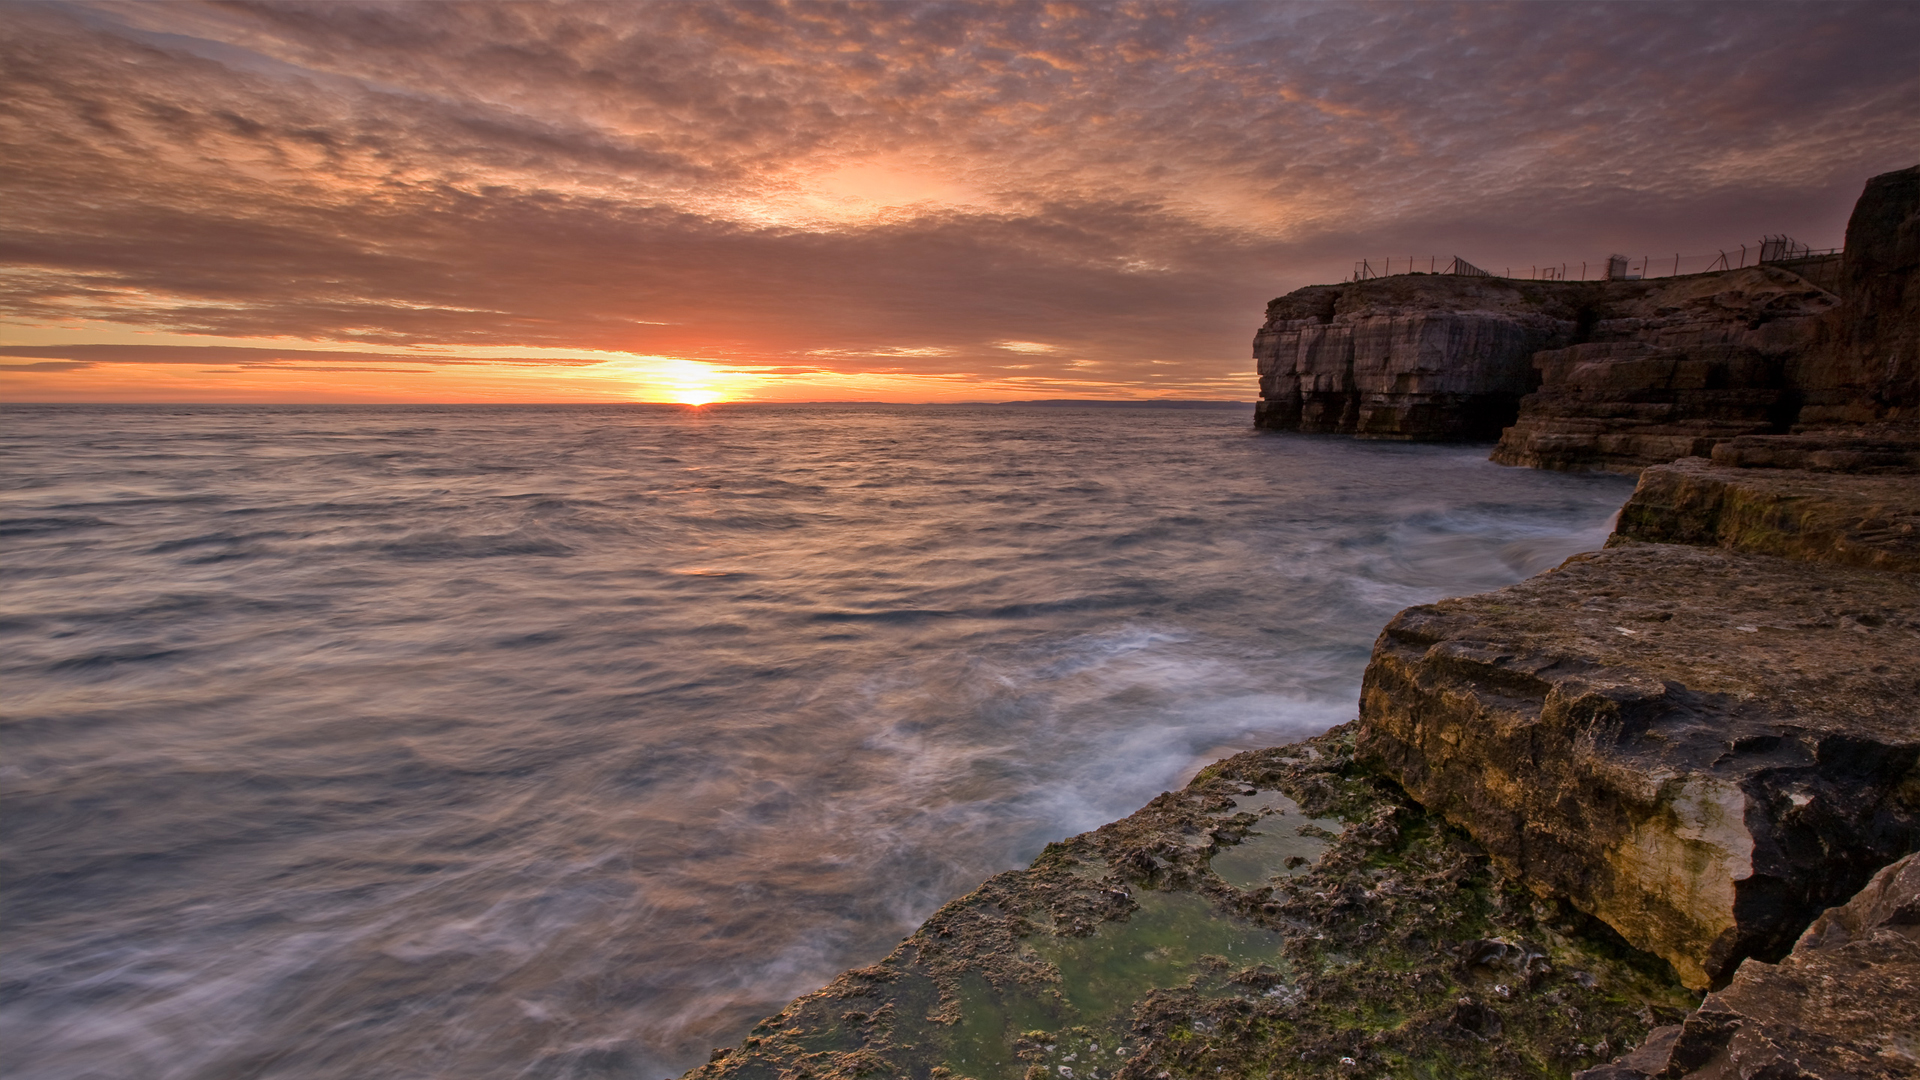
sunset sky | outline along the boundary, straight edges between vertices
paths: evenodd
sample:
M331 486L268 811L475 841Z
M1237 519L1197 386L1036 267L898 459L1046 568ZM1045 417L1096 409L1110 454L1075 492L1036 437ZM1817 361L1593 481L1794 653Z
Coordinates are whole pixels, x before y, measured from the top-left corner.
M1303 285L1347 278L1355 260L1458 255L1491 268L1604 259L1610 251L1701 254L1784 231L1816 246L1836 245L1865 177L1920 162L1920 4L788 4L650 3L540 5L329 4L7 4L0 7L0 401L271 402L845 400L929 401L1163 397L1252 399L1251 338L1267 299Z

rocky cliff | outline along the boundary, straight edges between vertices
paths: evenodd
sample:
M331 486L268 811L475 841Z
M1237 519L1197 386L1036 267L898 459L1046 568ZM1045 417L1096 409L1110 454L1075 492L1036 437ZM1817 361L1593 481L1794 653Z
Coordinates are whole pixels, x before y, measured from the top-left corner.
M1571 340L1581 315L1582 293L1544 283L1435 275L1404 275L1343 285L1310 287L1273 301L1253 346L1262 388L1255 424L1269 429L1352 433L1371 438L1411 440L1491 439L1513 419L1520 399L1538 382L1530 363L1534 352Z
M1717 444L1745 435L1786 433L1799 427L1912 423L1920 418L1920 237L1920 166L1870 179L1850 221L1843 257L1811 259L1651 281L1551 282L1414 274L1302 289L1273 301L1253 344L1261 391L1255 425L1268 429L1351 434L1364 438L1439 441L1500 439L1494 461L1552 469L1636 471L1646 465L1710 454Z
M1262 385L1255 423L1268 429L1351 433L1361 437L1412 440L1492 440L1524 414L1521 402L1554 401L1554 412L1587 422L1541 433L1541 444L1565 453L1605 432L1666 440L1682 454L1697 449L1696 432L1722 436L1785 428L1793 406L1782 375L1788 358L1817 340L1820 319L1839 302L1834 296L1785 269L1772 266L1646 282L1539 282L1416 274L1301 290L1273 302L1253 347Z
M1798 358L1787 374L1805 401L1797 420L1810 426L1920 420L1920 166L1870 178L1849 220L1838 289L1843 305L1825 322L1822 342Z

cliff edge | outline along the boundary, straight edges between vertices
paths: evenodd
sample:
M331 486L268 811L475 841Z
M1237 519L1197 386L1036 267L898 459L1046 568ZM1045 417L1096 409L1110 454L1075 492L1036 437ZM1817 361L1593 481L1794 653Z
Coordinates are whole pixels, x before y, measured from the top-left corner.
M1305 288L1272 301L1252 346L1261 384L1255 426L1271 430L1353 434L1360 438L1431 441L1499 441L1492 458L1504 464L1566 470L1636 471L1648 465L1712 453L1716 445L1744 436L1866 425L1920 431L1920 194L1920 166L1869 179L1850 219L1837 273L1828 261L1793 260L1721 272L1643 281L1530 281L1417 273Z

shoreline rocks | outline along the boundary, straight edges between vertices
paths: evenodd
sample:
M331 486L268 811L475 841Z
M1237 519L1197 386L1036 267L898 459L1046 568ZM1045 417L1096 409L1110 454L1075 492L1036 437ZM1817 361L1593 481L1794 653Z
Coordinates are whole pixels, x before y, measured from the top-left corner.
M1890 1010L1874 1003L1915 987L1920 833L1920 574L1905 571L1906 534L1858 535L1840 545L1813 523L1850 521L1864 498L1892 521L1920 512L1913 474L1802 472L1689 461L1647 472L1608 547L1504 590L1405 610L1383 631L1364 683L1360 719L1296 746L1249 752L1216 764L1128 818L1066 841L943 908L885 960L798 1000L689 1076L701 1080L898 1076L927 1080L1218 1080L1223 1077L1566 1076L1585 1069L1586 1080L1717 1077L1831 1077L1905 1076L1909 1002ZM1806 442L1737 445L1723 457L1783 460L1832 450Z
M1575 1080L1650 1080L1669 1077L1759 1078L1790 1077L1895 1080L1920 1074L1920 855L1911 855L1881 870L1852 901L1821 914L1800 938L1793 951L1777 965L1750 961L1741 967L1728 987L1707 997L1698 1010L1681 1023L1655 1029L1640 1047L1610 1064L1576 1074Z
M1715 461L1691 457L1644 470L1634 495L1622 510L1615 529L1619 540L1699 545L1894 572L1920 573L1920 464L1906 472L1820 472L1798 469L1724 467L1717 462L1752 450L1744 439L1717 448Z
M688 1076L690 1080L877 1076L940 1080L1167 1080L1172 1077L1474 1076L1533 1077L1601 1064L1660 1025L1679 1023L1695 1003L1665 964L1628 946L1606 927L1565 904L1540 899L1497 875L1476 843L1355 762L1352 723L1295 746L1248 752L1208 767L1183 791L1164 793L1129 818L1050 846L1029 868L1004 873L942 908L887 958L797 1000Z
M1606 922L1636 946L1664 957L1695 990L1722 984L1747 955L1777 961L1813 916L1850 896L1881 866L1920 846L1920 732L1912 711L1920 696L1920 578L1695 547L1627 541L1500 591L1407 609L1382 633L1362 689L1360 753L1422 804L1467 829L1508 874L1544 894L1562 896Z

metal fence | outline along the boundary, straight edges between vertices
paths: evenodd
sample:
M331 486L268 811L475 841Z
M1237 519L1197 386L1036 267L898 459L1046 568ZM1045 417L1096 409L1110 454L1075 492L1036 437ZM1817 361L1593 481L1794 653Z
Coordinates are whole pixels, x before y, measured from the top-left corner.
M1356 260L1352 281L1416 273L1532 280L1634 280L1726 271L1764 263L1795 263L1840 255L1841 247L1814 249L1783 235L1768 235L1759 242L1701 254L1646 255L1634 256L1616 254L1600 259L1484 270L1457 256L1444 257L1390 256L1376 263L1369 259Z

